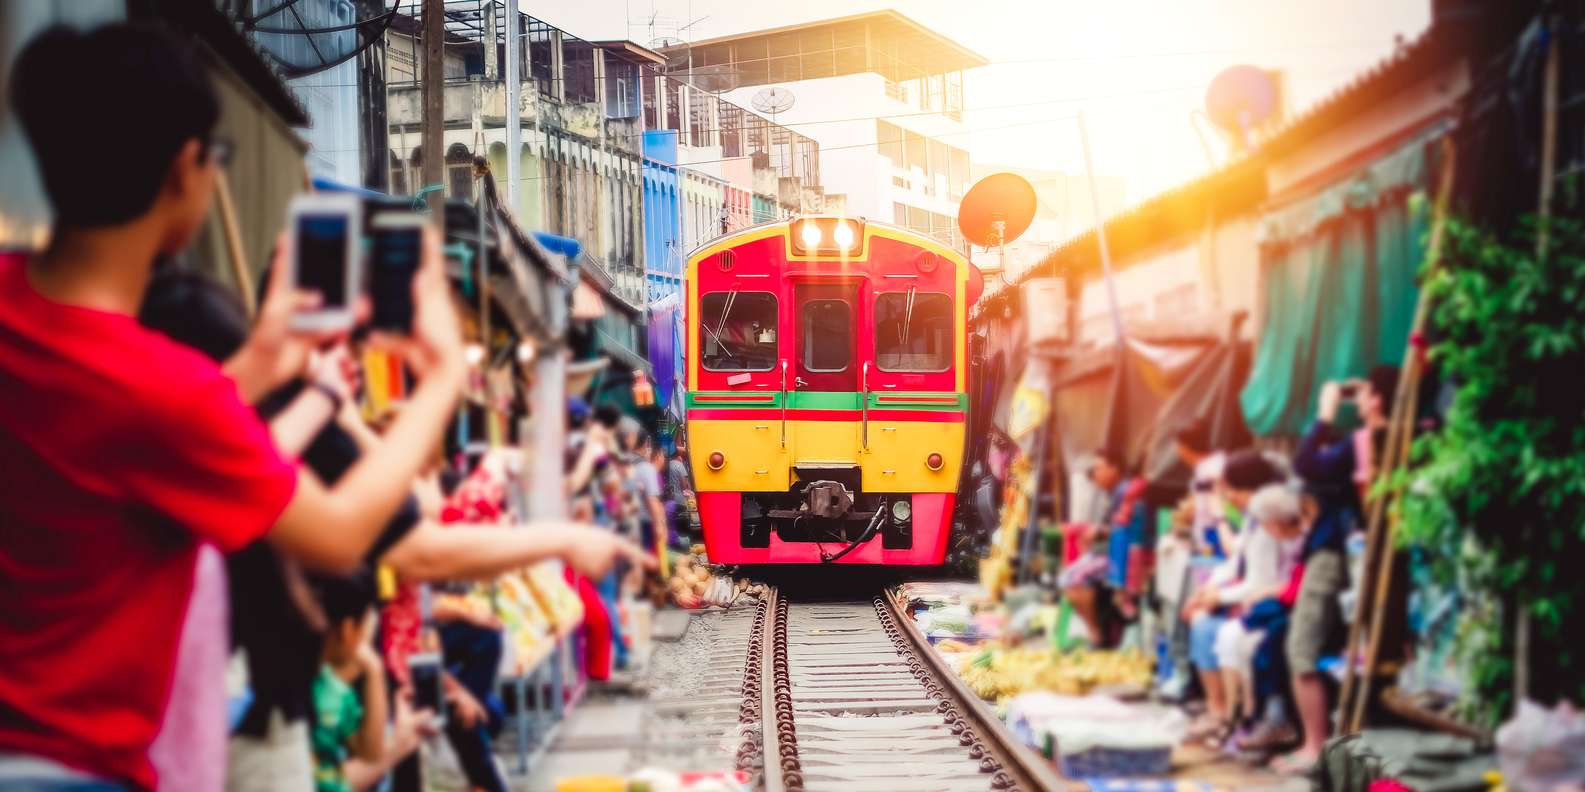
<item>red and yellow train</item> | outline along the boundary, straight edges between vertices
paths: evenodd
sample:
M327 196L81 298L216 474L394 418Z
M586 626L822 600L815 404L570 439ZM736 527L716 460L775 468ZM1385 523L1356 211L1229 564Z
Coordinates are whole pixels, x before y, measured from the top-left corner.
M714 240L690 255L687 266L686 417L690 457L708 555L716 563L934 565L944 562L963 465L968 406L967 313L984 286L980 273L962 255L926 236L853 218L808 216L746 229Z

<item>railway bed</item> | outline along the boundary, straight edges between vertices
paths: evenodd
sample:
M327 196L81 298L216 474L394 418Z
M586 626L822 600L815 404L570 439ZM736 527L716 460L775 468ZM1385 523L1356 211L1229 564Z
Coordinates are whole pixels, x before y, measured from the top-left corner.
M740 740L736 757L739 768L759 774L766 792L955 792L1059 789L1059 782L1046 763L1016 741L986 704L966 689L931 648L890 591L868 601L794 602L775 589L756 608L745 657Z

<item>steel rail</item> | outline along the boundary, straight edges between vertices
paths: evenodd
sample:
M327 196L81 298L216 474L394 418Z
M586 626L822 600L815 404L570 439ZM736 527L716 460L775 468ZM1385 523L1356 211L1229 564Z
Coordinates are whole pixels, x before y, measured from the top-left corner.
M935 766L950 768L955 761L965 762L970 775L948 769L940 778L943 788L1011 792L1063 789L1062 782L1049 764L1013 737L987 704L967 688L931 646L906 612L906 605L889 589L872 598L873 611L857 602L800 605L799 628L790 631L789 600L774 588L759 606L745 669L743 721L757 720L758 735L745 735L738 752L738 768L758 772L761 788L768 792L802 792L807 788L883 788L889 777L861 759L853 766L854 778L844 778L832 764L830 712L801 724L795 718L794 687L801 691L798 714L808 716L831 704L823 694L849 696L857 711L881 717L925 718L924 723L941 719L936 738L915 730L851 735L862 744L867 739L872 753L876 740L898 739L899 757L918 751L919 743L940 740L927 754L939 757L962 756ZM873 694L851 692L866 690L866 672L848 679L844 673L810 689L810 674L833 676L829 671L873 657L880 645L894 670ZM831 656L809 660L811 634L819 633L815 646L837 640L845 633L858 642L837 650L835 665ZM918 765L903 765L897 779L900 788L921 789ZM815 662L814 669L795 670L789 657L792 631L804 662ZM799 725L814 730L806 737L821 748L807 755L799 750ZM874 633L856 623L855 605L872 614ZM813 628L808 619L817 619L824 618L847 623ZM976 765L984 786L971 781ZM829 688L833 683L849 691L843 694ZM864 666L871 678L879 666Z
M964 731L980 738L974 745L983 746L987 758L1001 765L993 777L993 786L999 789L1063 790L1063 781L1046 761L1008 732L1005 725L988 704L966 686L931 645L907 612L906 605L893 589L886 589L878 599L897 628L897 634L910 645L912 655L922 660L934 682L945 690L961 718L967 721Z

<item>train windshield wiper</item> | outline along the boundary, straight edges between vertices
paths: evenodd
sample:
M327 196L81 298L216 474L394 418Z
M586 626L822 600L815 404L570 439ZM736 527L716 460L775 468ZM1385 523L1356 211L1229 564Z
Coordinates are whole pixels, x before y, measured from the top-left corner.
M724 303L721 316L714 330L710 329L708 325L702 325L715 341L718 347L724 352L727 357L735 357L721 335L735 302L739 289L734 285L729 292Z

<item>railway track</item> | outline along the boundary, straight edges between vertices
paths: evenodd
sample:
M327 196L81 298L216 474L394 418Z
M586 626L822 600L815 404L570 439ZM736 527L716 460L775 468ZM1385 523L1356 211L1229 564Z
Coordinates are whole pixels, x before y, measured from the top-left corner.
M1033 792L1060 787L1045 763L1014 740L987 706L959 682L932 649L889 591L869 602L793 603L774 590L755 610L743 670L738 767L761 775L766 792L964 792L985 790Z

